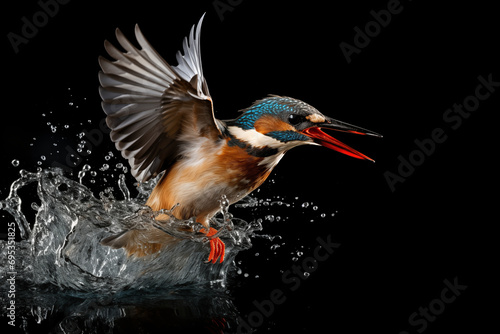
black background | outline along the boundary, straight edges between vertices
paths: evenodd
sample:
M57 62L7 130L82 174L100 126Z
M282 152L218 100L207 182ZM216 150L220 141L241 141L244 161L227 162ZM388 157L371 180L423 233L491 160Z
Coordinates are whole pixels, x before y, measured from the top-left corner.
M308 102L327 115L384 134L384 139L350 136L337 137L376 160L375 164L353 159L319 147L302 147L289 152L257 195L260 199L281 197L299 207L302 202L312 202L320 208L291 211L277 207L240 213L250 219L272 214L290 218L264 224L264 233L280 236L285 244L274 253L268 240L256 240L253 248L238 255L244 275L236 275L229 287L236 306L243 319L256 308L251 302L267 299L272 289L283 289L287 298L257 330L265 332L310 332L318 330L339 333L417 331L408 322L408 317L440 296L446 279L468 286L465 291L425 328L425 333L452 333L466 329L483 333L496 315L490 303L499 304L492 295L497 283L491 271L499 262L494 261L497 189L497 135L500 86L455 131L442 120L445 111L474 93L480 75L500 82L498 9L488 2L463 2L401 1L402 9L348 64L339 46L340 42L353 43L355 25L361 28L374 19L369 12L387 8L388 1L233 1L233 10L224 12L222 21L210 1L159 2L155 1L73 1L61 6L58 11L16 54L6 35L10 32L21 34L22 16L29 18L41 9L35 0L3 3L3 97L1 198L5 198L20 168L31 170L65 161L67 145L76 149L79 131L96 129L103 118L97 87L98 55L105 55L103 39L114 41L114 28L119 27L130 37L135 23L139 23L145 36L166 60L175 65L175 54L192 25L206 12L202 33L202 53L204 68L218 119L233 118L238 110L269 94L291 96ZM443 128L448 138L392 192L383 174L389 170L397 175L400 155L407 159L417 148L414 141L428 139L435 128ZM282 279L282 273L311 255L317 244L316 237L328 237L342 245L292 293ZM115 149L107 138L74 168L73 179L85 162L100 167L104 154ZM303 256L295 263L290 252L303 251ZM320 212L337 213L333 218L320 219ZM12 159L20 160L20 167L11 166ZM58 127L54 134L47 122Z

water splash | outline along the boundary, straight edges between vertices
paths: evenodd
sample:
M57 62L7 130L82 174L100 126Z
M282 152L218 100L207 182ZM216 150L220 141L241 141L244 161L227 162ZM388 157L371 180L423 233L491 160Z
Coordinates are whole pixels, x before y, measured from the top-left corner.
M193 219L179 220L171 216L169 220L159 221L154 218L160 214L169 214L168 209L155 212L143 204L159 178L138 185L138 195L132 199L123 174L119 176L118 185L124 200L115 199L111 188L100 193L98 198L81 182L86 172L90 172L90 166L84 166L77 182L65 177L60 169L48 169L33 173L21 170L19 179L12 183L9 196L0 203L0 207L10 213L17 223L22 241L17 244L17 258L23 258L17 275L30 285L51 285L75 291L91 292L150 289L160 286L164 289L188 285L192 286L224 286L229 268L238 252L251 247L251 238L254 231L262 229L258 221L250 223L235 218L228 212L229 202L221 198L221 214L212 220L212 224L220 231L217 235L226 243L226 260L221 264L206 263L209 251L207 236L198 232L202 226ZM115 249L99 244L102 239L130 228L138 229L153 226L176 238L177 242L167 245L160 253L144 258L127 257L122 249ZM32 230L21 208L22 201L18 193L19 189L36 182L40 204L31 205L37 211ZM6 241L1 241L2 259L6 259ZM0 276L6 276L1 271L7 269L0 269Z

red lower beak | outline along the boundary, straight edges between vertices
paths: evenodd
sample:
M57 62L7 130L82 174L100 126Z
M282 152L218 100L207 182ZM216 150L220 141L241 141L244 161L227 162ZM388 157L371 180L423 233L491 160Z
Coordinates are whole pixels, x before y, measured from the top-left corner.
M325 133L320 127L314 126L305 129L301 132L307 136L311 138L317 143L323 146L334 150L352 157L359 159L368 160L374 162L374 160L354 149L334 138ZM339 129L338 131L346 132L365 135L366 134L373 134L371 133L362 132L358 130Z

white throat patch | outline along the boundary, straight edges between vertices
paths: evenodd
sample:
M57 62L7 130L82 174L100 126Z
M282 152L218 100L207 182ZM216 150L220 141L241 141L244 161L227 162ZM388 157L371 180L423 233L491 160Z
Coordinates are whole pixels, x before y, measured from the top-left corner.
M252 146L258 148L262 148L267 147L275 149L280 149L284 148L284 143L280 142L280 141L273 138L265 135L259 132L254 129L250 129L246 130L236 126L229 126L228 129L231 134L238 139L242 141L246 142Z

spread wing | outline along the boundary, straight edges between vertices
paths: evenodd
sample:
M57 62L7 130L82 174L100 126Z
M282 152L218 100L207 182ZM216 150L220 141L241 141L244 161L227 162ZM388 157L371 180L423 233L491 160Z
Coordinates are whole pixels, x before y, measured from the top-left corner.
M214 118L212 101L202 70L200 47L200 34L203 15L197 26L193 26L189 36L183 40L183 56L179 50L177 56L178 66L171 66L159 55L145 38L137 25L135 27L135 36L141 48L140 50L127 40L120 30L116 29L116 38L125 52L121 51L105 40L105 49L114 61L99 57L99 63L102 70L99 75L103 111L107 114L106 122L111 130L110 136L117 148L130 163L132 175L140 182L146 181L160 173L165 167L170 165L179 155L179 138L184 134L209 137L215 140L222 135L220 122Z

